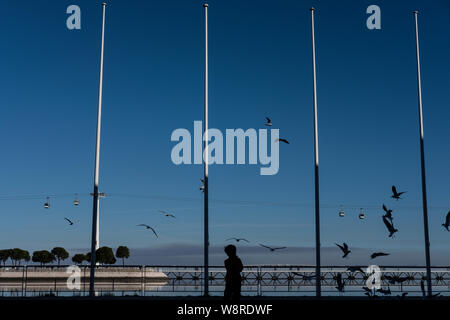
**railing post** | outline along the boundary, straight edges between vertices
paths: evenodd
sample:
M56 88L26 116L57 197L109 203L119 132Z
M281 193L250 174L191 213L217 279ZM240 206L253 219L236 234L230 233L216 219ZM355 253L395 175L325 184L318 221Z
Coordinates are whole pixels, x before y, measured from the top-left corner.
M26 266L25 271L25 297L27 293L27 287L28 271L28 266Z
M141 266L141 296L144 296L145 294L145 266Z
M288 272L288 279L287 277L288 283L288 292L290 292L290 288L291 276L291 272Z
M257 295L260 296L262 295L261 288L261 267L258 267L257 276Z
M83 285L83 296L87 295L86 294L86 272L87 266L84 266L83 271L83 279L82 277Z
M22 269L22 296L24 296L24 286L25 274L25 270L26 266L23 266Z

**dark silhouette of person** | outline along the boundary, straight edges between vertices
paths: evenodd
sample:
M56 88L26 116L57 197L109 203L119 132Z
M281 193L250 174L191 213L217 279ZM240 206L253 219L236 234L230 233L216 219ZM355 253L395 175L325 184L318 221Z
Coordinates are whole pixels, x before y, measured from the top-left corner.
M224 262L226 270L225 282L226 280L224 295L224 299L230 301L237 301L240 299L241 289L241 274L240 274L243 269L243 265L240 259L236 254L236 247L233 245L229 245L224 248L225 253L229 256Z

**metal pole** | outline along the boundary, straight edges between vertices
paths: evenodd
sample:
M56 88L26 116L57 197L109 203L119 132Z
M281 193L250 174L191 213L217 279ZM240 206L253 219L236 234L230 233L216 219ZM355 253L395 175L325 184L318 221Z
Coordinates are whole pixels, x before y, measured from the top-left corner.
M424 144L423 119L422 104L422 91L421 84L420 61L419 47L418 28L418 11L414 11L415 25L416 48L417 66L418 95L419 118L420 134L421 167L422 187L423 212L424 224L425 248L426 264L427 280L428 294L431 298L432 294L431 268L430 257L430 248L429 235L428 220L427 203L426 180L425 167Z
M208 208L208 192L209 188L208 177L208 142L209 138L208 131L208 4L204 4L205 12L205 70L204 97L205 103L204 118L204 296L209 296L209 288L208 284L209 278L209 231Z
M96 149L95 158L94 181L93 204L92 236L91 239L91 253L90 276L90 295L91 297L95 295L94 285L95 279L96 253L99 244L98 241L99 213L99 194L98 190L99 180L99 169L100 147L101 120L102 102L102 93L103 71L104 38L105 20L105 15L106 3L102 3L102 27L101 46L100 67L99 84L98 107L97 129L96 136Z
M316 297L321 297L321 276L320 271L321 267L320 256L320 226L319 203L319 162L318 139L318 132L317 109L317 95L316 72L315 45L314 26L314 8L310 8L311 14L312 36L312 49L313 71L313 94L314 116L314 148L315 156L314 154L315 162L315 221L316 251L316 271L315 269L316 277Z

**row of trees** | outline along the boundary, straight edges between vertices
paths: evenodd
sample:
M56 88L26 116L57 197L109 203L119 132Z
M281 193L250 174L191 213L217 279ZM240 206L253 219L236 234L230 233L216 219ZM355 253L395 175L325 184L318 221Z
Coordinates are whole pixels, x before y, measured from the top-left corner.
M9 258L14 266L20 265L22 259L25 263L26 262L30 260L30 255L28 251L20 249L21 248L15 248L13 249L8 249L0 250L0 262L2 262L4 266Z
M50 251L44 250L34 251L31 257L28 251L17 248L0 250L0 261L5 266L9 258L13 266L20 266L21 262L27 262L31 260L35 263L39 263L43 265L57 261L59 267L61 262L69 258L69 254L66 249L59 247L55 247ZM96 250L96 261L101 264L116 264L116 258L122 259L122 263L124 266L124 260L129 258L130 254L129 248L125 246L118 246L115 256L111 247L102 247ZM81 264L85 261L90 262L91 255L88 253L86 254L76 254L72 257L72 261L77 264Z
M125 246L119 246L116 251L115 256L112 248L104 246L106 247L101 247L96 250L96 261L101 264L116 264L116 258L122 259L122 265L124 265L124 260L129 258L130 254L129 248ZM72 261L77 264L83 264L85 261L90 264L91 256L90 252L86 254L76 254L72 257Z

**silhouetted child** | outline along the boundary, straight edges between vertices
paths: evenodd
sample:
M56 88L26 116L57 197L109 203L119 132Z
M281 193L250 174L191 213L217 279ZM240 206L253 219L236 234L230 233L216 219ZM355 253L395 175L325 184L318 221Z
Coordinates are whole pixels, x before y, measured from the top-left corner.
M226 275L225 280L226 282L224 296L225 300L237 301L240 299L241 287L241 274L240 274L243 269L243 265L240 259L236 254L236 247L233 245L227 245L224 250L229 258L224 261L225 266L226 270Z

